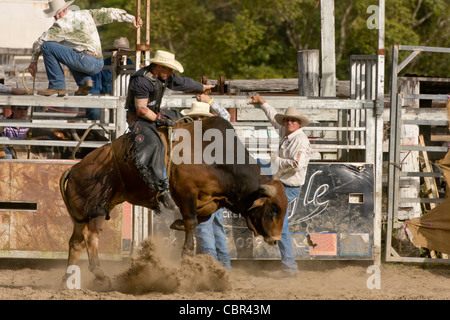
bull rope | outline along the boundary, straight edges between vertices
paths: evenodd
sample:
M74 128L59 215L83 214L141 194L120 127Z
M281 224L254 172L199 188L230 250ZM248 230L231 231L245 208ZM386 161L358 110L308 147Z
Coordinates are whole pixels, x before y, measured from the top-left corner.
M80 139L77 145L73 151L72 154L72 159L76 160L75 159L75 155L79 148L81 144L89 133L92 128L97 125L98 126L102 128L106 134L109 134L109 143L112 143L111 139L111 135L101 124L97 123L92 123L94 124L91 124Z
M33 76L33 88L32 90L28 88L25 82L25 72L30 71L27 67L23 72L22 75L22 83L27 93L27 94L31 95L34 94L35 88L35 76Z
M125 190L125 185L121 174L116 155L114 151L114 149L112 145L111 135L102 125L97 123L93 123L92 126L91 124L80 139L77 145L73 151L72 154L72 159L76 160L75 159L75 155L81 144L83 142L87 135L90 131L95 125L99 126L103 129L105 133L109 134L109 142L111 151L113 155L115 165L119 175L123 189ZM109 221L109 215L107 215L105 219Z
M87 217L80 219L76 217L72 207L70 205L67 198L65 186L69 175L71 171L71 168L68 168L63 174L60 179L60 192L70 215L75 222L79 223L79 224L88 222L91 218Z

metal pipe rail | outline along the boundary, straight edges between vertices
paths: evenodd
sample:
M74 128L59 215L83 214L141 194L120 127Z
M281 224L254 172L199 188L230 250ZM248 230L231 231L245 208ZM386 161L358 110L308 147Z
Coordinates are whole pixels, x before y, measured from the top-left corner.
M69 108L88 107L109 109L116 113L114 123L100 123L108 132L118 135L124 132L127 126L125 122L125 97L105 96L75 96L55 97L33 96L0 96L0 104L37 106L42 107L64 107ZM315 98L284 96L264 96L265 100L281 112L289 106L294 106L306 114L310 112L318 114L317 110L327 110L335 114L347 110L373 110L375 103L371 100L353 100L329 98ZM214 96L215 101L226 108L235 108L240 111L257 112L267 121L257 122L252 121L232 122L235 127L244 130L244 127L252 128L264 127L268 129L271 125L260 110L256 111L256 106L247 104L250 98L243 96ZM65 120L34 120L30 122L24 121L19 122L8 120L0 120L0 126L16 126L34 128L79 129L86 129L94 122L69 122ZM312 141L312 148L319 152L336 152L340 150L362 150L367 149L366 139L370 139L370 134L367 138L355 140L343 144L335 143L335 141ZM359 126L339 126L335 124L331 126L317 126L318 122L313 120L311 124L303 129L312 132L334 132L363 133L370 128L365 125ZM196 99L190 94L179 94L173 92L163 98L162 108L189 108ZM17 145L66 146L73 147L77 145L76 141L37 140L20 140L12 139L4 144ZM97 148L106 142L90 142L84 141L79 147ZM102 128L92 127L94 131ZM369 145L373 145L370 141Z
M67 95L63 97L31 95L0 95L0 105L32 106L47 107L83 108L92 108L115 109L125 106L125 97L103 96L90 95L88 96L75 96Z
M93 123L97 123L103 127L110 135L112 140L125 132L127 127L124 107L126 98L122 97L97 95L81 96L73 96L69 95L62 97L31 95L17 96L19 95L0 95L0 105L42 107L84 108L97 108L106 110L110 112L109 123L93 121L68 122L67 120L56 120L40 119L47 115L44 113L39 113L39 119L34 119L27 121L19 121L8 119L0 120L0 126L7 127L7 126L37 128L64 129L88 129ZM23 140L2 138L3 144L14 145L53 146L59 146L76 147L79 141L41 140ZM83 141L79 146L85 148L98 148L106 143L103 141ZM104 130L99 126L93 126L91 130ZM51 112L47 117L55 117L55 112ZM67 114L60 114L61 117Z
M76 147L79 143L78 141L56 140L27 140L14 138L0 137L0 144L9 145L33 146L47 146L52 147L50 146L63 147ZM107 141L85 141L80 144L80 147L89 148L96 148L100 147L109 142Z
M276 109L286 108L292 106L301 109L329 109L333 110L354 109L372 109L376 106L373 100L354 100L346 99L305 97L281 96L264 96L265 100ZM190 108L192 103L196 101L195 97L190 94L186 94L182 95L178 94L169 94L163 98L161 106L163 108ZM250 98L246 96L230 96L224 95L222 96L214 96L215 101L225 108L254 109L256 106L247 104L250 100Z
M82 122L68 122L64 120L40 120L31 122L21 121L15 121L10 119L4 120L0 120L0 127L17 127L40 128L67 129L88 129L92 124L96 123L100 125L108 131L115 131L116 128L114 124L95 122L96 121ZM101 129L100 127L93 127L92 130L96 130Z

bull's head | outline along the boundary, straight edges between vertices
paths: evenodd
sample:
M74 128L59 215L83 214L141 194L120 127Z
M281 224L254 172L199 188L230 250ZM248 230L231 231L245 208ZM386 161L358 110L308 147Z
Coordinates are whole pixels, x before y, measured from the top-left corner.
M258 196L251 207L247 211L246 220L248 228L253 231L255 236L261 235L268 244L275 245L280 240L284 217L287 209L287 200L282 183L278 181L271 180L268 184L261 185L258 191Z

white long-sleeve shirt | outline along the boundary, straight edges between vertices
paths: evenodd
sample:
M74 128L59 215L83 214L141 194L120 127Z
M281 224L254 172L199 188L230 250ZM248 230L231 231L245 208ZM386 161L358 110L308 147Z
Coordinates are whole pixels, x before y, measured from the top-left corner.
M271 164L272 168L278 169L277 175L282 183L289 186L300 186L304 184L308 165L311 157L312 152L308 138L301 128L286 136L285 127L279 124L275 121L276 110L266 102L261 105L261 109L265 112L266 116L274 127L279 130L280 139L278 155L271 157Z
M230 121L231 117L229 112L222 106L218 104L214 101L211 102L210 108L219 116L223 118L228 121Z

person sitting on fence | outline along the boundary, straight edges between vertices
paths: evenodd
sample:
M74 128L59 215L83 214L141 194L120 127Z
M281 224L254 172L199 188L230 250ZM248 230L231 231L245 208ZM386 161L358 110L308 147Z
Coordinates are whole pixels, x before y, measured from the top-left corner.
M30 128L26 127L4 127L0 135L0 136L12 138L24 138ZM27 119L28 113L28 106L12 106L11 108L12 114L4 119L23 120ZM12 159L13 157L11 151L5 146L3 146L4 150L6 154L5 159Z
M105 47L103 51L106 52L118 51L122 54L116 54L116 66L129 65L134 65L134 62L123 54L129 52L131 53L128 39L125 37L119 37L114 41L113 45ZM112 70L102 70L101 72L93 76L92 75L93 85L93 89L88 93L93 94L100 94L111 95L112 77ZM89 120L100 120L100 108L86 108L86 114ZM104 60L104 66L112 66L112 55Z
M102 49L97 27L98 26L115 22L126 22L131 23L137 28L142 27L142 19L138 19L121 9L107 8L71 11L68 7L75 1L53 0L49 2L49 8L43 11L48 18L52 17L56 20L53 25L38 38L33 45L31 62L28 69L32 76L36 76L38 56L42 53L49 83L48 89L38 91L38 94L47 96L56 94L60 96L66 95L65 76L61 64L66 65L71 72L79 88L74 95L87 95L93 86L92 76L101 72L103 65Z

